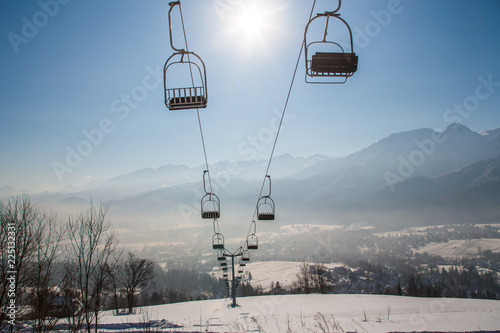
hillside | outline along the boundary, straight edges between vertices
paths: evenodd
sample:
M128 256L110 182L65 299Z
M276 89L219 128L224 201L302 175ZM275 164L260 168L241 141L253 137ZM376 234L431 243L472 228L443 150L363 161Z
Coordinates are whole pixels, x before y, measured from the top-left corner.
M497 331L500 327L500 302L487 300L424 298L370 295L282 295L238 298L239 307L233 308L227 306L231 303L226 299L179 303L142 308L140 313L128 316L115 316L108 312L104 315L99 326L101 332L119 332L135 328L144 330L144 323L151 321L155 326L150 330L162 332L171 332L173 326L175 332L349 332L414 332L418 331L435 332Z
M254 288L260 286L265 291L270 291L271 283L279 282L283 288L289 288L296 278L296 275L299 271L302 262L284 261L260 261L258 262L251 262L246 266L246 270L251 273L252 278L248 281ZM330 268L346 266L341 263L329 263L324 266ZM220 269L215 267L216 272Z
M447 242L437 242L431 243L419 248L414 252L423 253L425 252L431 255L441 256L445 258L458 258L460 257L477 255L479 249L488 249L496 253L500 252L500 239L495 239L481 238L483 239L459 240L451 240Z

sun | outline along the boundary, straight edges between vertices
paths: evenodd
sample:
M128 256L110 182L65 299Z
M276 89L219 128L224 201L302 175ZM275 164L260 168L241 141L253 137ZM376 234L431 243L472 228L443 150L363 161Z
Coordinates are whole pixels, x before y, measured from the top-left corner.
M234 50L238 52L242 52L248 57L258 52L262 55L274 49L277 44L277 39L283 32L283 27L282 16L288 6L266 0L246 0L237 2L227 11L224 19L219 22L222 24L221 35L230 43L226 45L234 46Z
M229 15L230 19L227 22L227 31L234 40L245 46L249 46L256 42L263 43L271 37L273 28L273 12L267 3L259 1L250 1L246 2L242 2L237 6L235 6Z
M264 12L260 11L254 6L246 6L241 8L240 12L234 17L235 21L235 32L247 41L251 41L257 38L261 38L265 32L267 23L266 20L266 15Z

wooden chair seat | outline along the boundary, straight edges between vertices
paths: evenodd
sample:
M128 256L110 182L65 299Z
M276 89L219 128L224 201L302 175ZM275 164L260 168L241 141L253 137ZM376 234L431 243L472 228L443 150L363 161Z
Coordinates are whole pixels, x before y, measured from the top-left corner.
M195 109L196 108L206 108L207 104L207 99L203 96L189 96L185 97L175 97L170 99L169 104L169 109L172 110Z
M274 220L275 216L274 217L274 213L259 213L258 216L258 220Z
M206 211L202 212L202 218L205 219L216 219L220 218L220 212L218 211Z
M311 65L311 71L314 76L351 75L357 71L358 57L353 53L336 53L318 52L312 56Z

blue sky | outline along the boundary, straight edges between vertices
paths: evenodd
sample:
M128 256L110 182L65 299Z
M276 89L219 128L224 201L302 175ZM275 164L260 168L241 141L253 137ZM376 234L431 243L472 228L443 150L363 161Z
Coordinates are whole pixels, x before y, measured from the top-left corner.
M101 180L138 169L171 164L201 165L204 161L195 110L169 112L163 103L161 68L172 52L168 37L168 1L98 1L55 0L25 1L5 0L0 5L0 136L1 140L0 185L10 185L35 191L60 189L67 185L80 185L91 180ZM287 111L286 125L278 142L276 153L309 156L317 153L339 156L356 151L392 133L425 127L443 129L456 120L476 131L499 128L500 95L500 1L428 0L345 0L340 12L352 29L359 62L358 72L344 85L307 85L304 81L304 61L302 57ZM207 67L209 101L207 109L200 110L210 162L268 157L272 146L269 135L284 104L312 2L301 0L182 0L189 49L201 56ZM257 27L245 26L245 12L255 11ZM316 13L331 9L331 1L317 0ZM87 156L67 156L79 149ZM54 172L54 164L59 166L59 173Z

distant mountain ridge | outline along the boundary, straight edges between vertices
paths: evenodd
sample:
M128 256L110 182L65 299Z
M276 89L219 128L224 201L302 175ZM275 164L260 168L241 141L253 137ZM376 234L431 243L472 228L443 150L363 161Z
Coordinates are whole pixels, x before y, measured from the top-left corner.
M278 223L303 223L305 219L315 223L353 223L418 225L457 221L472 222L500 220L500 212L497 208L500 190L500 128L477 133L460 124L451 124L442 132L426 128L392 134L361 150L343 157L316 155L309 157L294 157L288 154L274 157L271 169L273 180L272 194L276 202ZM203 195L202 176L204 166L167 165L154 169L144 169L125 174L66 193L43 194L35 196L40 203L62 204L73 207L91 198L100 198L111 203L120 216L132 224L132 220L143 219L152 221L152 225L170 215L177 225L188 216L199 220L199 201ZM221 199L222 215L236 222L253 210L268 160L246 160L242 161L220 161L210 166L214 189Z
M331 201L341 200L366 194L388 186L393 190L396 183L418 176L433 177L458 169L480 160L494 157L500 155L500 142L494 131L485 132L481 134L470 131L467 127L459 124L451 124L444 132L437 132L430 129L422 129L393 134L359 151L339 159L318 164L302 171L293 178L298 179L305 179L299 176L305 174L315 175L309 178L309 182L315 184L316 191L309 194L309 201L316 201L326 196L330 197ZM314 173L313 168L320 171Z
M336 204L337 209L345 212L354 210L360 214L370 214L373 218L382 216L382 212L394 212L398 218L402 220L401 215L406 214L416 224L464 223L471 222L492 222L500 220L500 156L488 159L483 159L457 170L433 177L416 176L395 184L394 189L386 187L357 198L344 201Z
M90 183L78 189L76 192L97 190L98 191L113 189L117 189L123 195L127 195L141 193L157 189L175 186L190 183L199 182L206 167L203 165L192 167L185 165L165 165L158 168L150 168L137 170L130 173L117 176L103 181ZM263 159L261 160L229 161L220 161L210 165L211 178L220 178L222 183L228 178L243 178L247 180L257 180L262 178L268 161ZM278 178L282 178L290 176L307 167L323 161L327 161L334 158L323 155L315 155L308 157L294 157L288 154L277 156L273 159L273 169ZM74 188L71 192L75 192Z
M336 218L346 223L352 223L358 221L375 221L394 224L402 220L410 220L410 224L435 224L441 222L500 220L500 211L493 197L499 198L500 186L497 178L491 177L498 169L500 150L499 129L477 133L460 124L451 124L444 132L437 132L430 129L422 129L393 134L364 149L338 160L335 165L331 165L330 171L311 178L309 182L314 184L314 188L302 202L294 202L294 208L301 204L304 209L335 212ZM473 183L466 181L472 174L477 174ZM435 201L429 200L437 195ZM438 196L442 192L447 195Z

